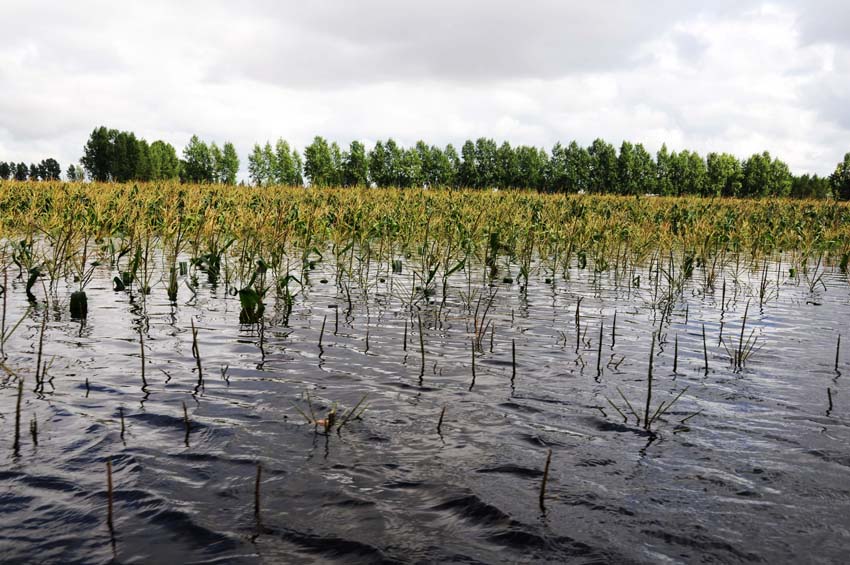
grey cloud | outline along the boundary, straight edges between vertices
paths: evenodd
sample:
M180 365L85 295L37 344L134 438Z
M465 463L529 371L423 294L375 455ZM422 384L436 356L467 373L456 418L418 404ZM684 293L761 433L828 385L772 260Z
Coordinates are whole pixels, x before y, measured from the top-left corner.
M706 50L708 46L705 41L691 34L683 32L678 32L674 34L674 40L678 54L682 59L686 60L692 64L696 64L702 55Z
M850 4L845 0L814 0L807 2L786 2L799 8L799 18L801 37L807 43L835 42L839 43L850 44Z
M660 0L649 5L625 0L597 4L577 1L532 0L520 3L499 3L482 0L460 2L437 0L426 3L415 3L371 0L345 3L311 2L295 8L285 3L270 3L244 17L261 19L264 33L258 36L224 38L220 61L209 70L217 76L239 74L258 81L271 81L289 86L343 86L368 82L426 79L442 79L469 83L517 78L551 79L578 72L607 71L632 67L637 63L636 50L643 43L669 28L677 19L694 13L691 4L673 0ZM692 42L682 47L692 49L699 46Z
M828 72L823 72L803 89L804 101L808 107L815 108L818 114L825 120L835 124L850 133L850 71L850 50L839 50L834 60L834 68ZM850 151L850 135L843 142Z

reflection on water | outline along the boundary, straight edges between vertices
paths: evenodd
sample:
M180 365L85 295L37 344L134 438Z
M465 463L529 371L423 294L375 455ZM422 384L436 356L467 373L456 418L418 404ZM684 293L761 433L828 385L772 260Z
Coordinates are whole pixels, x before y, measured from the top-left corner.
M294 282L292 307L269 295L260 322L246 326L237 294L202 283L194 295L182 280L176 305L169 303L163 282L145 300L135 291L113 291L113 273L100 266L88 289L88 320L70 319L70 289L60 288L47 311L38 381L36 369L44 310L43 301L28 313L8 343L0 402L3 458L0 464L0 553L4 562L100 562L109 560L155 562L476 562L841 561L850 542L850 415L844 378L835 369L836 340L850 315L850 289L846 275L827 271L815 292L780 272L760 305L759 272L750 279L728 273L706 292L699 270L673 294L653 284L655 272L640 271L627 279L576 269L551 283L533 270L527 289L498 277L482 288L483 271L455 272L446 288L411 308L411 275L392 273L389 265L338 286L333 268L319 263L301 288ZM26 313L25 280L10 280L7 329ZM652 331L656 330L651 411L661 413L648 433L643 426ZM108 459L113 466L115 533L113 545L106 523ZM729 361L741 345L741 323L746 308L750 356L739 370ZM18 378L24 378L19 454L13 451ZM547 452L553 452L543 513L537 501ZM257 462L262 465L260 519L254 513ZM193 354L191 323L197 327L200 364ZM322 432L332 410L340 431ZM142 385L140 333L144 342L146 387ZM657 409L685 390L670 410ZM848 366L848 353L841 352L838 370Z

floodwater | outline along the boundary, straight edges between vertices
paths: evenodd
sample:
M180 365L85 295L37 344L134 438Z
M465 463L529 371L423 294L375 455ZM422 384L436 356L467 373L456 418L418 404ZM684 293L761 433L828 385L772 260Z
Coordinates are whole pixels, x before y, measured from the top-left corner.
M813 290L804 278L790 279L787 264L770 264L763 301L758 297L762 274L727 270L708 291L700 268L671 299L663 279L656 293L653 273L644 269L626 277L575 269L549 283L545 271L533 269L527 289L501 271L489 286L480 268L452 275L444 304L440 279L435 296L410 308L412 264L406 259L400 275L384 263L338 287L333 266L321 263L298 285L288 320L282 299L269 292L262 324L240 325L240 298L198 273L197 295L181 280L178 301L171 305L161 283L147 296L112 289L113 270L99 266L87 290L89 313L84 323L69 316L70 282L61 284L47 308L41 361L48 367L40 387L34 375L45 308L39 283L33 289L39 300L4 346L8 357L0 384L0 560L5 563L207 563L476 563L843 562L850 551L850 393L846 390L850 369L850 287L847 276L829 267ZM652 333L656 331L651 412L685 391L646 431L619 394L644 418ZM7 330L27 311L25 280L9 269ZM742 368L733 367L745 309L751 351ZM304 418L324 419L335 405L339 424L366 395L356 414L330 433ZM13 450L18 377L24 379L19 453ZM114 534L107 527L107 460L113 468ZM472 372L475 309L484 322ZM552 451L543 510L539 498L548 449ZM192 321L196 325L203 380L192 352ZM145 349L145 388L141 378L140 329ZM838 333L848 334L835 370ZM254 496L258 463L261 467L258 515ZM420 350L419 319L425 352L424 371ZM190 422L187 440L183 402ZM30 426L37 422L37 446Z

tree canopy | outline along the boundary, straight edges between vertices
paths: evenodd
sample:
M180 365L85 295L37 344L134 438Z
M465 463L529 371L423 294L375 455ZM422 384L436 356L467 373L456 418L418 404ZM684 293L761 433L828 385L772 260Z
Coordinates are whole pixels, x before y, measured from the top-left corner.
M193 135L183 151L183 160L178 159L177 152L171 144L161 140L149 144L145 139L137 138L134 133L112 129L101 126L93 130L84 148L81 163L92 180L103 182L153 181L179 178L186 182L236 184L240 161L233 145L227 141L220 149L215 143L209 145ZM74 178L79 176L74 170Z
M360 141L353 141L347 150L341 152L336 144L318 136L305 149L304 173L307 181L314 186L354 186L367 184L382 187L438 186L476 188L528 188L557 193L593 192L626 195L699 195L709 197L745 197L786 196L824 198L841 192L835 188L850 183L850 161L841 165L830 181L806 175L799 177L792 175L787 164L766 152L754 154L743 161L728 153L710 153L705 157L694 151L684 150L671 152L665 144L654 156L641 144L624 141L618 149L600 138L587 147L581 147L575 140L566 145L557 142L550 152L530 146L513 146L507 142L499 144L488 138L465 141L459 153L450 144L443 149L420 140L407 149L392 139L378 140L368 152ZM256 145L249 161L252 181L259 185L276 183L274 175L264 172L273 169L274 155L269 144L264 149Z
M850 199L850 151L844 155L843 161L838 164L834 172L830 177L830 183L833 191L837 198L845 200Z
M766 151L741 159L729 153L710 152L705 156L686 149L672 152L665 144L653 155L640 143L623 141L618 148L599 137L585 148L575 141L554 144L550 152L534 146L516 145L484 137L463 142L458 152L452 144L441 147L420 140L408 148L391 138L376 141L370 150L362 141L354 140L345 149L319 135L301 153L285 139L254 145L246 164L251 183L257 186L279 185L408 187L523 188L558 193L601 193L625 195L698 195L708 197L781 197L850 199L850 153L846 154L830 176L792 175L787 164ZM88 179L104 182L151 181L179 178L182 182L236 184L241 163L233 143L225 142L221 147L193 135L183 149L181 159L172 145L159 139L150 144L133 133L99 126L93 130L83 150L82 167L69 165L65 177L72 182ZM58 180L63 170L53 158L30 164L0 161L0 180Z
M47 158L38 163L31 163L31 164L0 161L0 180L16 180L23 181L28 180L32 181L47 180L59 180L61 176L61 165L54 158Z
M83 150L83 155L80 161L89 177L93 180L101 182L126 182L132 180L146 181L163 180L177 178L178 170L176 152L173 146L163 141L157 141L149 145L146 140L137 138L134 133L112 129L101 126L93 130Z

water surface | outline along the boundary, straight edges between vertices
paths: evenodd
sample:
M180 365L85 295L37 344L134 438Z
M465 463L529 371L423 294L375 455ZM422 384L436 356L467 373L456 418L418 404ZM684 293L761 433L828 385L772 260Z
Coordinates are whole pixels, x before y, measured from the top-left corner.
M402 273L393 273L388 263L371 265L368 275L338 284L333 266L319 263L298 286L290 315L270 290L262 324L240 325L240 300L221 282L214 286L199 272L196 295L182 281L176 304L169 302L162 283L148 296L112 289L113 270L99 266L88 289L88 320L72 320L67 307L73 282L62 282L46 308L42 295L5 347L8 357L0 391L0 559L4 562L199 562L244 563L517 562L841 562L850 546L850 414L845 378L834 370L837 337L850 317L850 286L846 275L828 268L818 288L788 277L787 266L770 264L770 293L759 303L759 274L725 272L709 290L699 269L669 301L653 288L654 272L636 271L642 280L576 269L551 281L544 270L533 270L527 287L501 273L487 285L481 267L453 274L443 303L441 280L433 296L410 307L412 263L405 259ZM643 416L652 331L657 331L652 409L688 390L647 432L627 409L617 388ZM342 416L366 395L366 411L330 435L306 421L295 406L322 419L335 405ZM7 328L27 311L25 281L10 267ZM745 309L756 344L743 369L732 367L727 349L735 350ZM472 369L475 305L495 292L475 358L475 381ZM106 527L106 460L114 468L114 538ZM20 451L12 452L18 377L24 379ZM48 367L43 387L36 387L35 370L43 315L47 314L42 358ZM537 502L548 449L553 450L544 511ZM255 515L254 492L257 463L262 465L260 516ZM197 328L203 380L192 354L192 320ZM144 340L146 388L141 380L140 329ZM182 404L186 404L191 426L187 447ZM419 319L426 353L423 372L419 338ZM37 447L28 427L34 418L38 425ZM842 352L838 369L848 371L848 353ZM626 422L609 404L610 398L628 417ZM516 375L513 379L512 342L516 348ZM704 323L708 361L706 372L703 347ZM120 410L127 426L121 438Z

